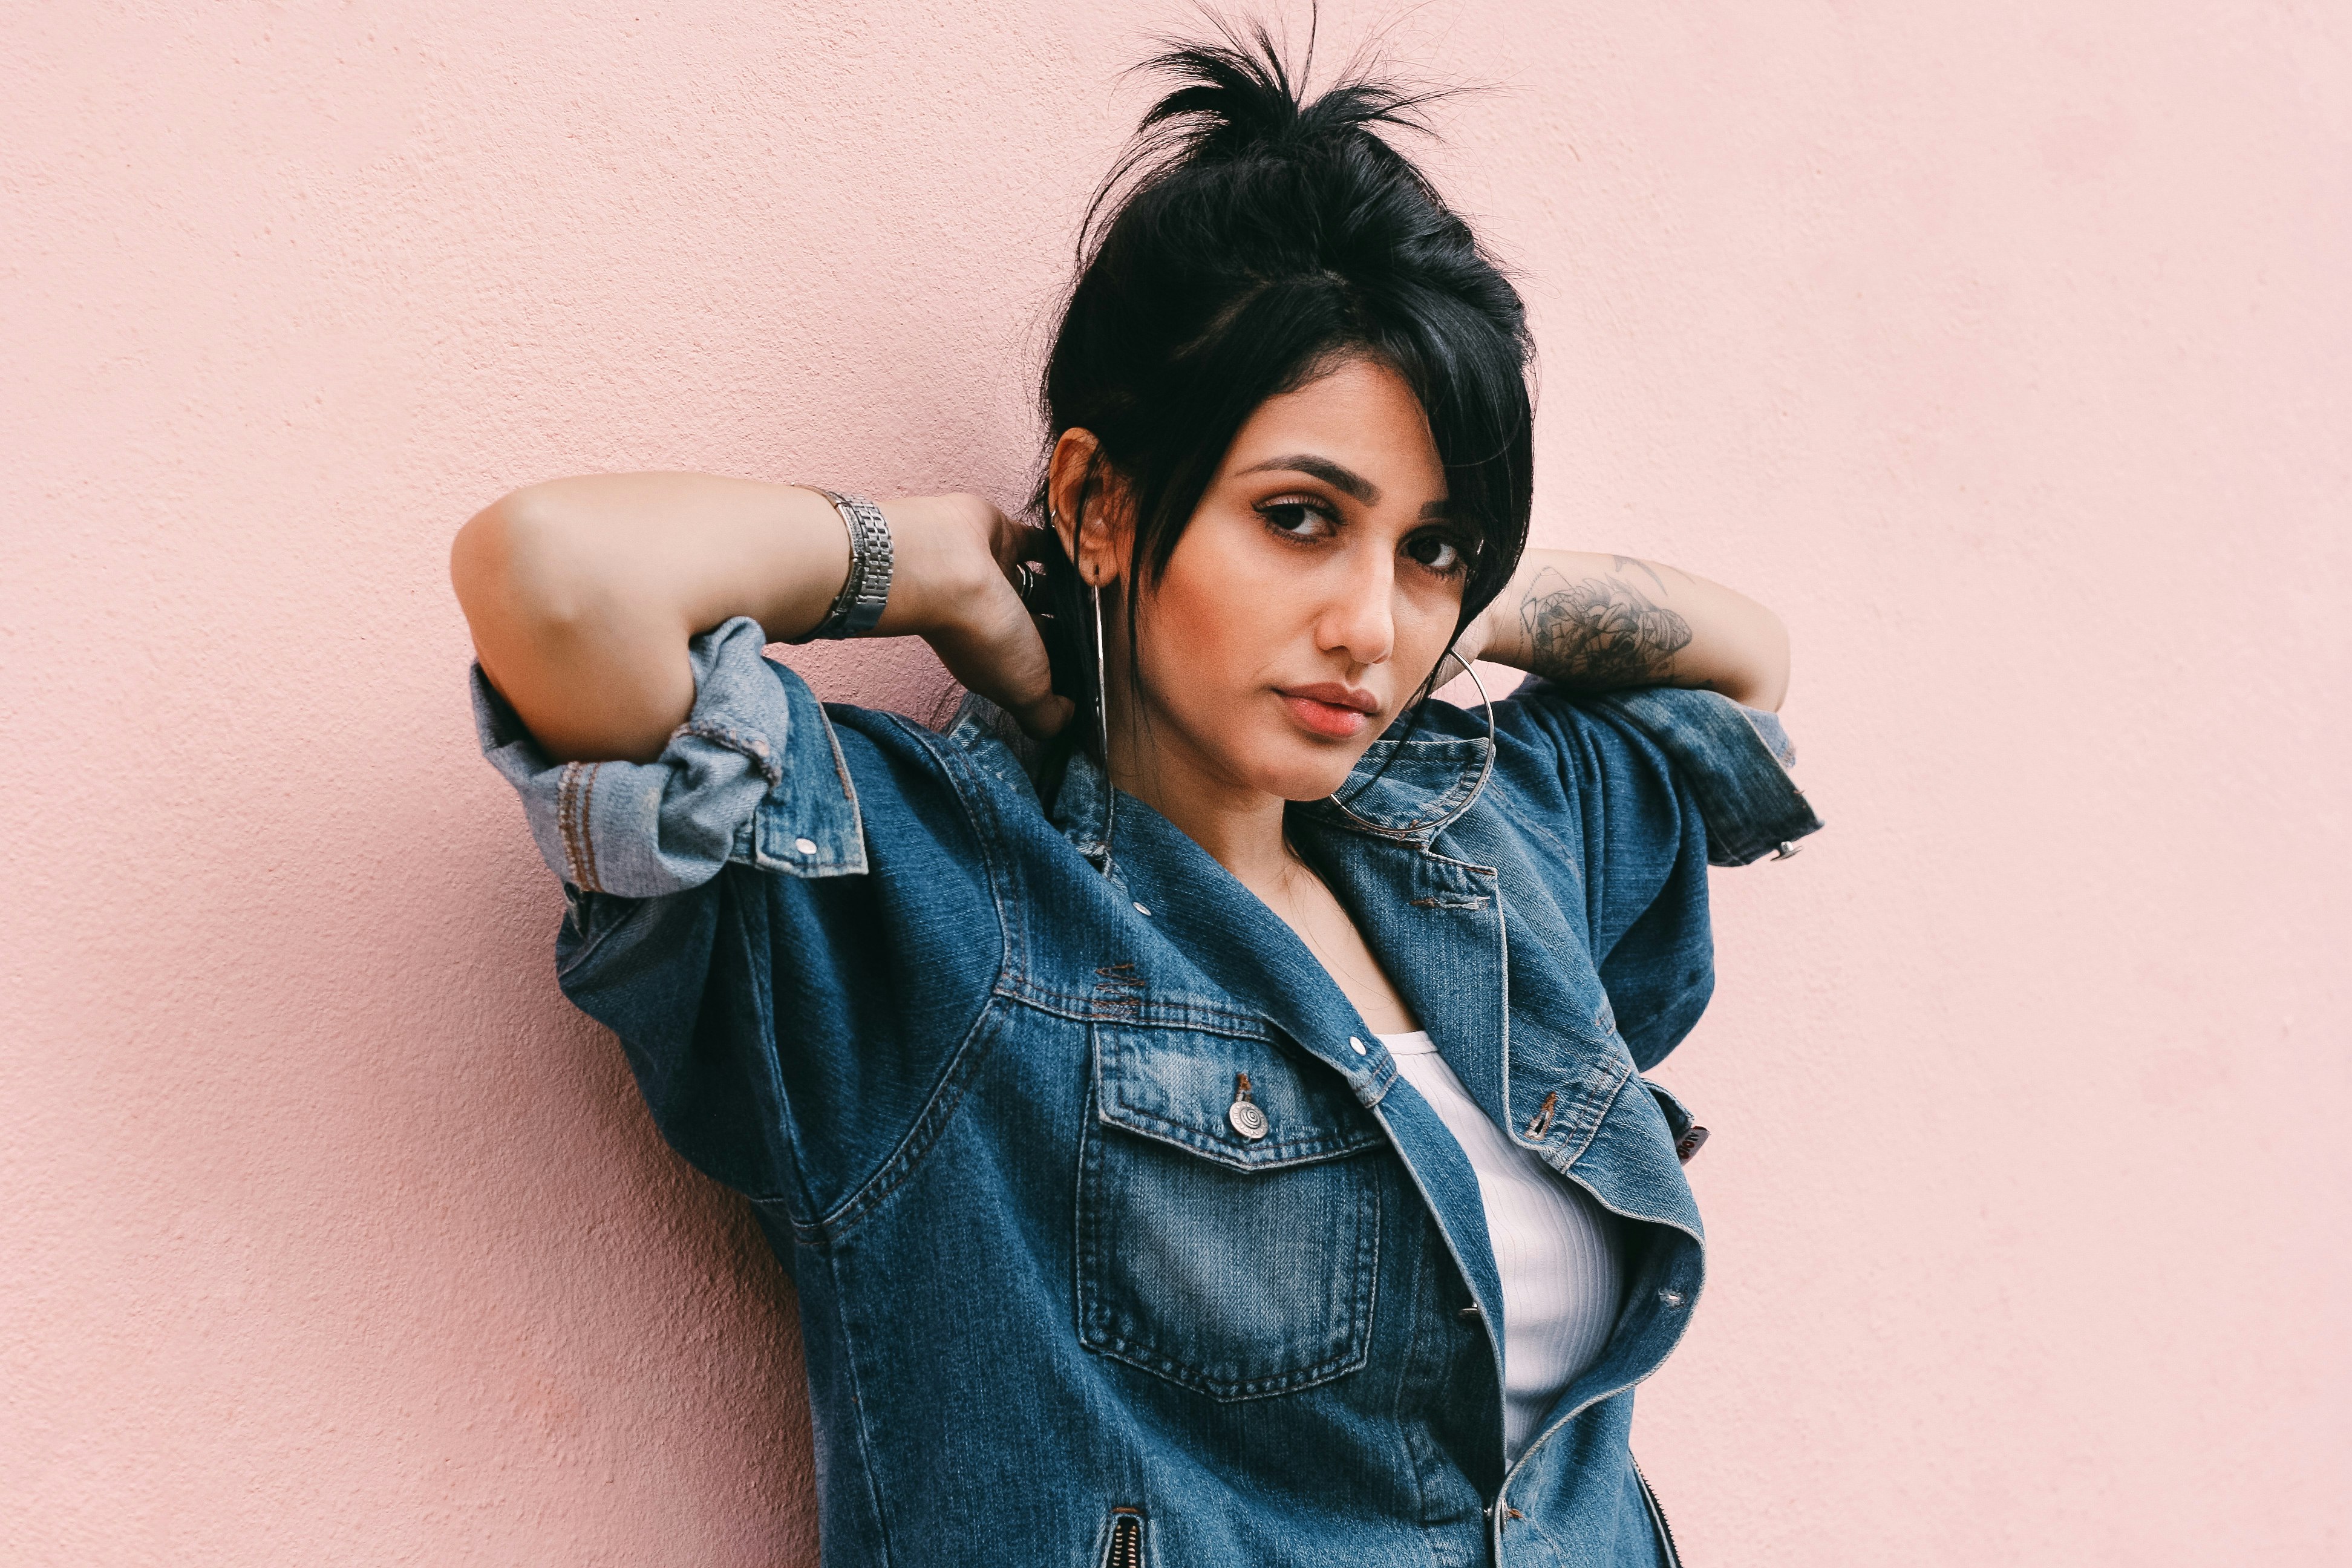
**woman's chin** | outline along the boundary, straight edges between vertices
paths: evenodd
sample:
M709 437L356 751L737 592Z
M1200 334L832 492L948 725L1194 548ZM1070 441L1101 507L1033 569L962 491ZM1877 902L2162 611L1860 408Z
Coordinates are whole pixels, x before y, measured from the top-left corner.
M1371 739L1369 733L1346 740L1328 740L1305 734L1285 713L1258 716L1272 721L1253 723L1237 715L1218 727L1200 721L1185 724L1191 750L1213 774L1266 795L1300 802L1320 799L1340 789Z
M1292 742L1265 749L1268 753L1258 758L1259 766L1248 770L1248 774L1262 790L1286 800L1302 802L1322 799L1342 787L1362 747L1350 745L1344 752L1326 747L1307 748Z

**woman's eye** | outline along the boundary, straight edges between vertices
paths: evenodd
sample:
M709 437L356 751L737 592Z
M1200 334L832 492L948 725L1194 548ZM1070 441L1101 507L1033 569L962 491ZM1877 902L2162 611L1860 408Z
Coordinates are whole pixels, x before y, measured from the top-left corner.
M1449 575L1462 569L1464 561L1461 551L1453 541L1441 535L1423 534L1408 541L1405 546L1407 556L1429 570Z
M1304 500L1282 500L1264 504L1259 509L1262 515L1277 532L1299 538L1310 537L1320 528L1328 529L1330 521L1319 507Z

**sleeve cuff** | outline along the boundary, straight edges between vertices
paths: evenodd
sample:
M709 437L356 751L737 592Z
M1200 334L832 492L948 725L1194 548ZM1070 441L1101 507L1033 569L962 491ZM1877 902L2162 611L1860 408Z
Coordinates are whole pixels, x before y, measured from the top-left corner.
M731 860L803 877L864 873L866 863L856 797L831 727L815 699L795 674L762 657L763 636L756 621L739 616L691 640L688 650L697 689L693 708L653 763L551 761L476 665L470 674L476 726L485 756L519 793L535 841L546 864L574 888L633 898L657 897L700 886Z
M1715 692L1655 687L1589 698L1592 706L1620 717L1664 752L1695 795L1708 829L1710 863L1729 866L1747 865L1768 855L1785 857L1797 842L1824 826L1788 771L1795 754L1777 714L1743 707Z

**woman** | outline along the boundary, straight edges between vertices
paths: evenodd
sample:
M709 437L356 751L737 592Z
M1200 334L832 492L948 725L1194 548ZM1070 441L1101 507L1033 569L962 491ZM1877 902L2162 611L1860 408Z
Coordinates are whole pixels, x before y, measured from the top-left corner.
M688 475L607 476L532 486L488 508L457 538L453 574L478 644L477 716L569 899L557 953L566 994L618 1034L663 1132L689 1161L747 1195L800 1289L828 1563L1188 1564L1672 1561L1671 1541L1626 1448L1633 1389L1677 1341L1701 1284L1700 1225L1677 1163L1704 1133L1639 1073L1689 1030L1711 987L1705 867L1749 860L1818 826L1772 749L1786 674L1785 637L1770 613L1697 577L1624 558L1523 549L1532 471L1524 317L1516 293L1416 169L1374 132L1412 120L1412 99L1360 79L1302 105L1262 34L1155 61L1180 78L1101 200L1044 381L1050 446L1030 525L967 495L869 502L805 489ZM886 713L820 705L761 644L862 632L924 637L976 696L946 735ZM1481 711L1429 700L1442 674L1483 657L1541 678Z

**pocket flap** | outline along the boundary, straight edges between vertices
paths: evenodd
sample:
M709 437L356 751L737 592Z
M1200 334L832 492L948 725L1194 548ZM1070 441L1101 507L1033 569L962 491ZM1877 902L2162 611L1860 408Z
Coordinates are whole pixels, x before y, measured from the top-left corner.
M1097 1025L1095 1031L1096 1100L1102 1122L1178 1146L1242 1171L1269 1170L1352 1154L1382 1142L1384 1134L1341 1079L1322 1064L1295 1054L1270 1037L1244 1037L1175 1027ZM1251 1100L1264 1119L1261 1137L1246 1137L1231 1114L1245 1074Z

